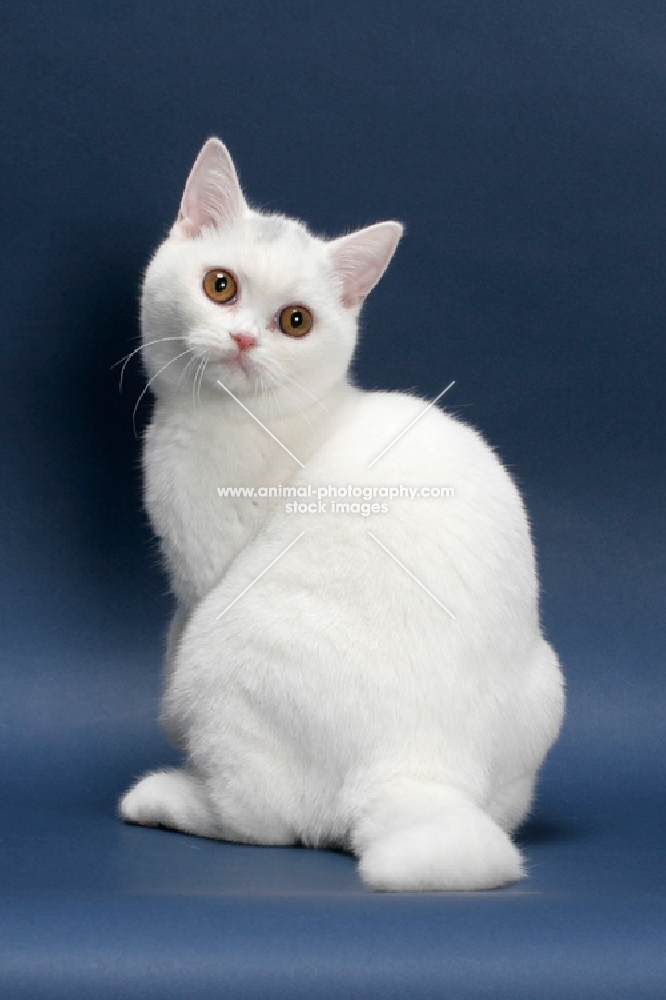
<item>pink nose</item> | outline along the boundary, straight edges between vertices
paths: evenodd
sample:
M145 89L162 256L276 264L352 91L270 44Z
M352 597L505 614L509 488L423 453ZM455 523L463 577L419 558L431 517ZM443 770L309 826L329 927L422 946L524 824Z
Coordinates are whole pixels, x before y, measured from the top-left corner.
M256 345L257 339L254 335L242 333L231 333L230 336L233 341L238 345L240 351L244 351L249 349Z

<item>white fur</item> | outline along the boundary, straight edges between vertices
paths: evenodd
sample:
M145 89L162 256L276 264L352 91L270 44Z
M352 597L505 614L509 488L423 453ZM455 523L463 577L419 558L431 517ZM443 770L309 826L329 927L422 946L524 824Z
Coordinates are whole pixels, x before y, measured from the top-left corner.
M509 836L529 811L537 770L560 728L564 691L557 658L539 630L537 580L527 520L518 491L501 463L477 432L433 406L371 469L366 466L425 408L425 401L400 393L358 391L347 379L362 301L388 264L402 229L387 222L329 243L313 236L298 222L254 213L242 198L228 153L216 139L208 141L188 181L179 218L147 269L142 306L145 363L157 400L145 440L145 498L179 604L169 640L163 719L170 736L187 754L186 770L147 775L124 796L119 809L126 820L243 842L345 847L359 856L361 876L374 888L393 890L473 889L497 886L523 876L521 856ZM309 485L437 485L454 487L453 499L391 500L389 513L368 518L353 514L287 514L282 499L219 498L217 486ZM229 269L239 278L240 298L230 306L211 303L202 292L203 273L214 266ZM316 318L311 333L300 339L284 336L276 322L280 309L293 303L308 307ZM217 384L219 378L305 466L304 470ZM258 341L240 360L232 333L251 333ZM369 530L421 582L422 588L368 534ZM256 583L252 583L302 531L304 535Z

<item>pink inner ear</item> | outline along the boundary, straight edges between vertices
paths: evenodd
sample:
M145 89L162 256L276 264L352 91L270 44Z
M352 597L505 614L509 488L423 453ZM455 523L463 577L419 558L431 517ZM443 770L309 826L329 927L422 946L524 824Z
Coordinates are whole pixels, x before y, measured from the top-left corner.
M190 218L183 217L182 210L180 210L174 228L177 228L181 235L187 238L193 238L197 236L200 231Z
M329 252L335 272L341 282L342 300L344 307L351 308L359 306L370 291L380 279L392 257L403 231L402 225L396 222L390 221L381 223L362 229L333 241L329 245Z
M187 180L182 198L177 224L180 231L185 237L195 237L206 227L222 228L245 213L247 208L232 160L225 146L217 138L211 138L204 145L198 156Z

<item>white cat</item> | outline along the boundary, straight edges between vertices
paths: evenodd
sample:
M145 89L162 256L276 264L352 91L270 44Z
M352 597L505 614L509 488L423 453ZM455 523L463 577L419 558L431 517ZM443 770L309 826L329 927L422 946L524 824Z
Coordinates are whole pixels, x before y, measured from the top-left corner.
M530 809L536 773L562 722L563 686L557 658L540 632L536 573L527 519L518 491L496 456L476 431L418 398L398 393L361 391L348 378L361 304L388 265L403 228L388 221L327 242L294 221L247 207L228 150L215 138L204 145L187 181L177 221L146 270L142 302L143 356L156 402L144 449L145 503L161 545L178 605L168 644L163 720L170 737L187 754L184 768L147 774L122 797L119 813L128 821L238 842L343 847L359 857L361 877L373 888L393 890L464 890L499 886L524 875L520 853L509 837ZM385 512L302 511L260 488L278 486L378 487L398 486L454 488L454 496L391 499ZM221 497L217 487L255 487L256 496ZM420 335L412 329L390 333L406 340Z

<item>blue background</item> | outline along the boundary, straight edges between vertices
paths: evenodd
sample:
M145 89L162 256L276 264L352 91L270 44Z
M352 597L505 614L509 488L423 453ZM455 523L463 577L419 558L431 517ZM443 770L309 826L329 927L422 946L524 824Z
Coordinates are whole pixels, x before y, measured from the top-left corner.
M290 0L45 3L5 0L0 11L2 254L0 297L2 376L3 649L0 682L0 992L6 997L328 997L653 997L666 996L664 674L664 349L666 322L666 8L648 0L369 2ZM531 877L520 885L489 893L382 896L363 889L350 858L336 853L241 847L124 826L115 819L115 800L135 775L176 758L157 727L161 652L171 603L141 508L138 451L130 414L142 386L138 363L129 367L122 396L113 363L135 346L141 269L172 223L190 163L209 134L220 135L232 152L251 203L299 217L329 236L389 217L408 226L391 269L367 302L355 372L363 386L416 390L430 399L455 378L446 406L484 431L523 487L540 553L544 625L564 664L570 702L564 730L544 769L535 815L522 837Z

